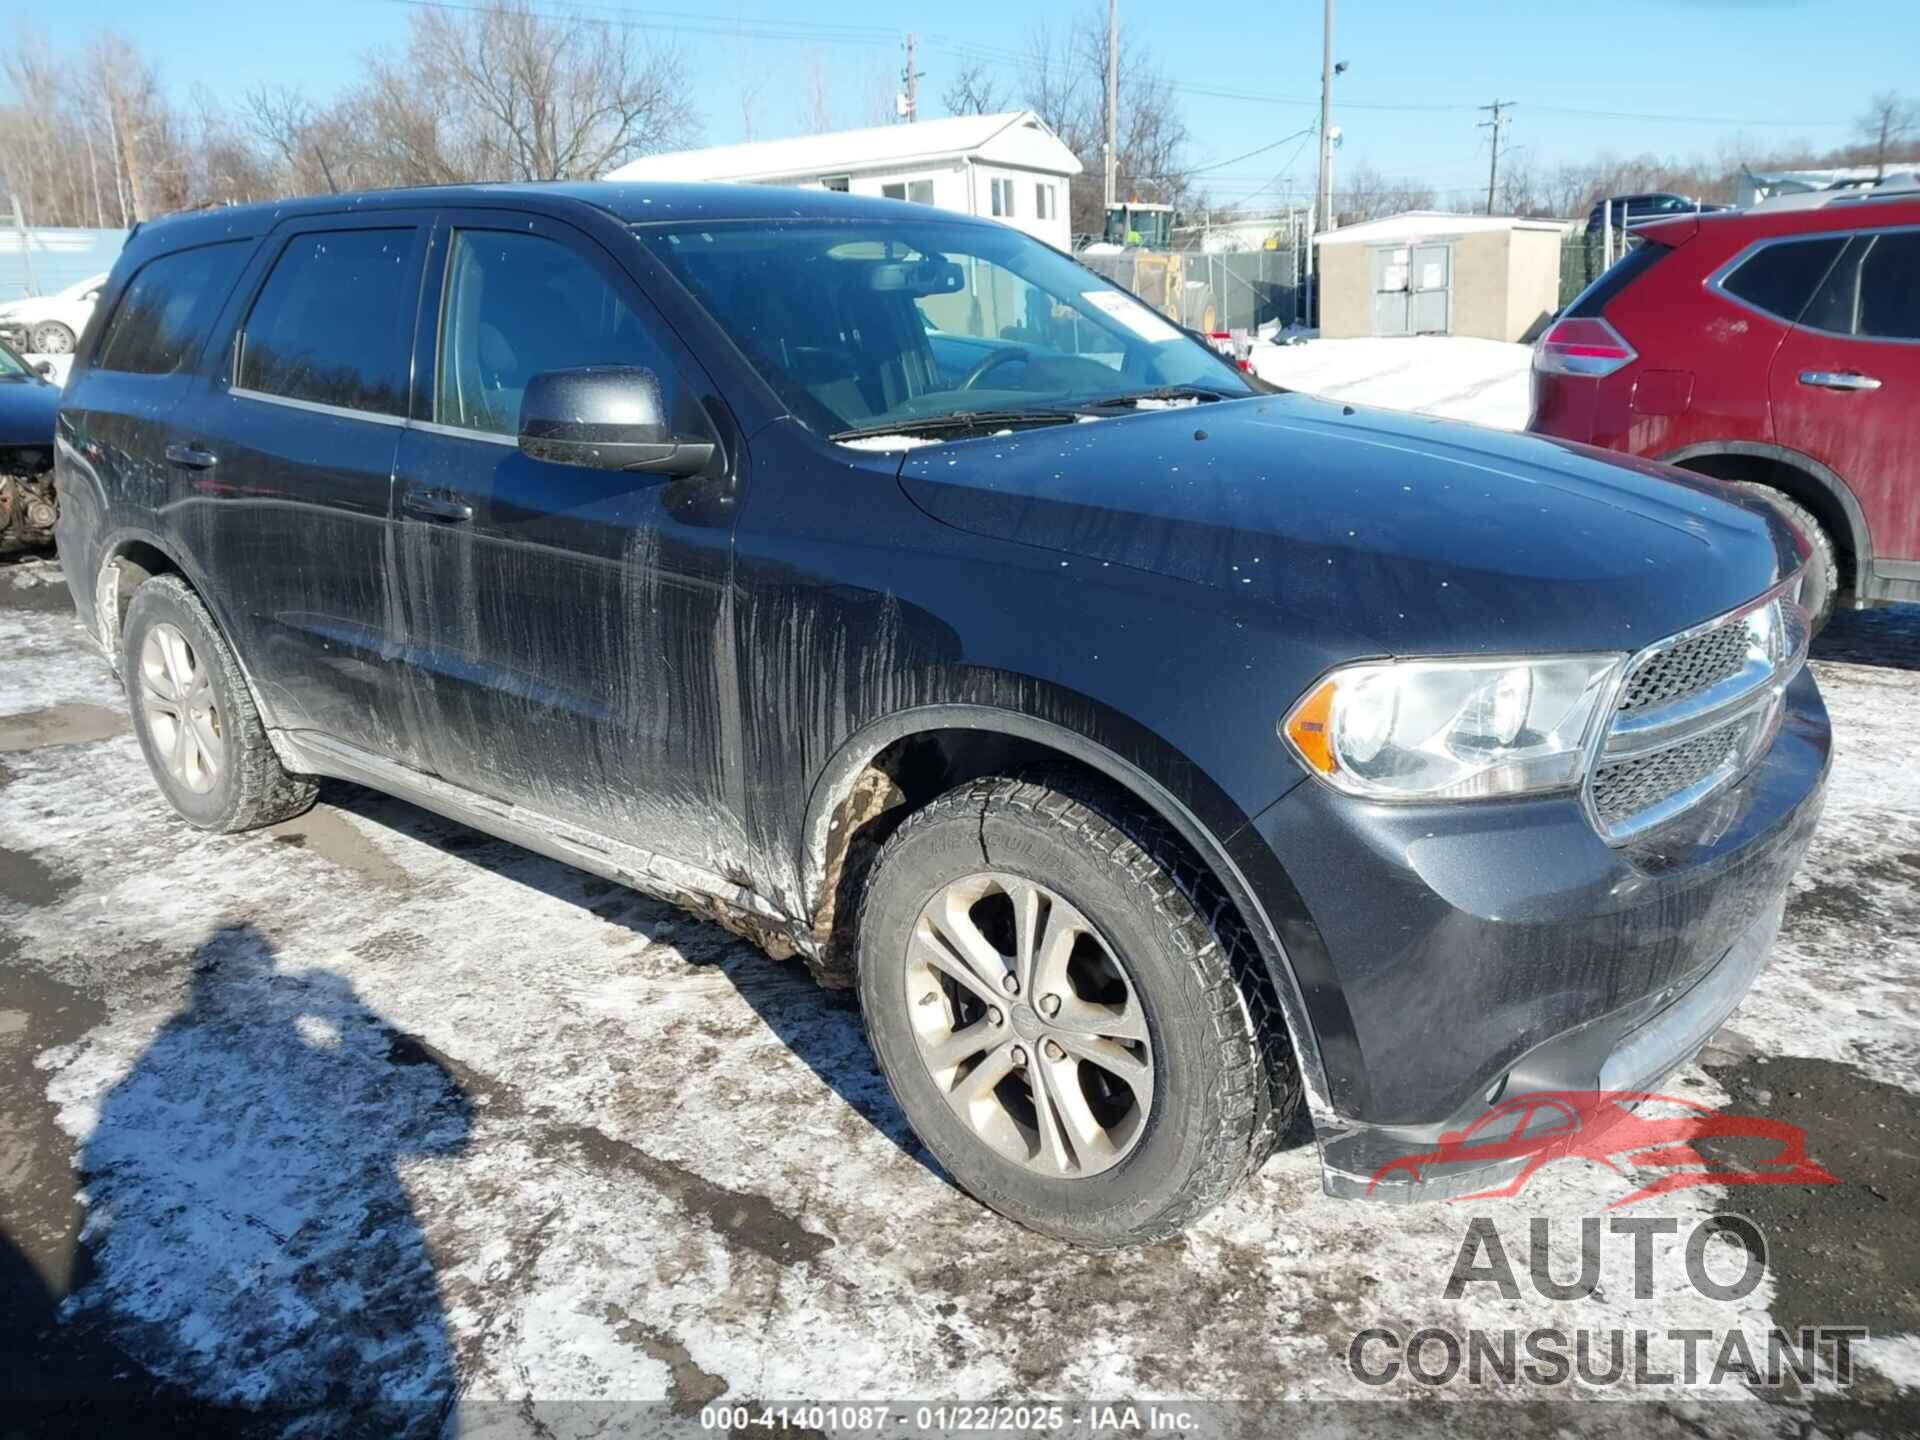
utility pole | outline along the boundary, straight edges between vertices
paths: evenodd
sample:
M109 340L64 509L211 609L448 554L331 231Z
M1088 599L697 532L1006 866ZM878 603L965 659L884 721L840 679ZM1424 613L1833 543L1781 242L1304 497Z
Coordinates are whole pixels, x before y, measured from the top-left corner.
M1117 85L1118 43L1117 0L1109 0L1106 53L1105 94L1105 140L1104 205L1108 212L1117 204Z
M1494 213L1494 206L1498 166L1501 149L1502 126L1505 122L1504 111L1513 107L1517 102L1496 100L1489 105L1477 107L1492 114L1490 120L1479 123L1479 128L1490 128L1491 132L1489 181L1488 185L1486 213L1490 216Z
M903 76L905 103L905 118L908 124L917 121L917 79L921 77L916 66L916 38L914 32L907 32L904 40L906 60Z
M1320 116L1320 162L1317 192L1320 227L1327 230L1333 229L1333 174L1331 114L1331 87L1334 75L1333 42L1333 0L1324 0L1323 29L1323 65Z

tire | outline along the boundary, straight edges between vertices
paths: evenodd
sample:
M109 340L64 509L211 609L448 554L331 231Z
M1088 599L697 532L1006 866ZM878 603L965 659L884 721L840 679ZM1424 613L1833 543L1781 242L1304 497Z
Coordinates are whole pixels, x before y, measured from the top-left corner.
M28 337L29 351L34 354L65 355L73 353L76 341L75 332L59 321L44 321L30 327Z
M1812 633L1818 635L1831 618L1839 588L1839 569L1835 544L1830 534L1810 510L1778 490L1756 482L1737 482L1737 488L1767 503L1793 523L1808 540L1810 548L1806 581L1802 591L1802 601L1808 611Z
M313 777L291 775L281 767L232 652L198 596L179 577L168 575L146 580L133 595L123 626L121 671L138 740L161 791L183 818L199 829L232 833L271 824L300 814L312 806L318 789Z
M1074 776L1035 779L985 778L948 793L908 818L883 846L865 888L859 922L859 993L875 1055L893 1093L915 1132L960 1185L989 1207L1031 1229L1095 1251L1148 1243L1180 1232L1233 1191L1268 1157L1300 1103L1300 1078L1261 967L1231 910L1213 894L1211 881L1171 833L1119 797ZM1036 962L1031 993L989 1008L946 968L926 964L936 926L983 915L975 935L999 934L993 959L1019 969L1013 919L1022 894L1046 894L1034 932L1047 936L1065 920L1091 929L1074 940L1067 970ZM1141 1041L1117 1041L1134 1057L1127 1085L1049 1039L1098 1009L1104 1034L1138 1033ZM984 1024L1007 1045L941 1072L932 1057L941 1043ZM1031 1050L987 1098L964 1108L954 1099L1009 1051ZM1060 1118L1051 1147L1034 1086L1067 1097L1047 1112ZM1150 1091L1150 1103L1075 1132L1067 1116L1111 1115ZM1070 976L1065 1008L1046 979L1047 969ZM1008 1127L999 1120L1017 1111L1032 1123ZM1142 1058L1151 1082L1138 1079Z

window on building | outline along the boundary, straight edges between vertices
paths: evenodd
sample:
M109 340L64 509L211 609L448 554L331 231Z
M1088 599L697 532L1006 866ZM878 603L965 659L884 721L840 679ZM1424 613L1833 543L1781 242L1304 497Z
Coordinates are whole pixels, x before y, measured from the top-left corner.
M251 242L225 242L163 256L145 264L125 291L98 351L95 368L114 372L170 374L181 370L254 249Z
M934 203L933 181L925 179L888 183L882 185L882 193L885 198L908 201L919 204L930 205Z
M255 301L242 332L236 385L264 394L392 415L405 414L412 319L419 284L413 261L416 232L410 228L355 230L299 234L287 245Z
M1035 186L1036 205L1035 214L1037 219L1046 220L1054 218L1054 194L1052 186L1041 181Z
M1015 183L1010 179L997 179L991 179L991 212L994 217L1012 218L1015 214Z
M829 191L840 193L848 193L850 186L850 177L845 175L840 176L824 177L821 182L823 188Z

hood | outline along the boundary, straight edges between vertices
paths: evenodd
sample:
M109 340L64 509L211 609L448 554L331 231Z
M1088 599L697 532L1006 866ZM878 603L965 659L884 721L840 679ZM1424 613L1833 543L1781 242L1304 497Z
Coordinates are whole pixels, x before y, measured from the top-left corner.
M899 481L921 510L956 528L1227 590L1239 601L1270 604L1348 654L1514 653L1635 648L1748 601L1799 563L1792 532L1770 510L1707 479L1545 438L1281 394L917 448L904 455Z
M0 380L0 446L45 445L50 451L54 441L56 413L62 396L61 389L37 377L26 380Z

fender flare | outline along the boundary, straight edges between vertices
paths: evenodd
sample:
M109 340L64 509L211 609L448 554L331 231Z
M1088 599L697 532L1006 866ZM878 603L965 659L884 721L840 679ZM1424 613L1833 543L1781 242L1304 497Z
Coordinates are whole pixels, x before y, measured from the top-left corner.
M1712 441L1692 444L1658 457L1665 463L1683 466L1688 460L1718 455L1743 456L1770 460L1787 466L1806 476L1839 506L1846 519L1848 534L1844 538L1855 559L1855 592L1863 592L1875 572L1870 525L1859 502L1845 481L1831 468L1805 454L1777 444L1751 441Z
M250 692L257 712L271 739L277 724L247 659L233 640L233 628L206 580L205 572L178 544L159 533L142 526L122 523L107 530L100 540L88 591L97 601L99 580L106 567L116 561L130 545L138 544L153 549L166 558L200 598L231 653ZM112 645L109 646L103 618L96 613L93 627L111 669L120 680L116 651L120 628L118 615L113 616Z
M1085 765L1118 786L1175 830L1209 869L1245 921L1280 1004L1282 1019L1301 1072L1311 1114L1324 1137L1335 1118L1323 1056L1293 956L1281 945L1280 928L1230 853L1227 842L1246 828L1248 820L1223 793L1217 803L1236 818L1228 834L1218 835L1185 803L1148 771L1102 744L1060 724L1020 712L972 703L937 703L899 711L873 721L845 741L815 781L806 812L801 882L806 913L814 913L826 876L826 841L833 816L866 766L889 745L917 734L954 729L980 730L1043 744ZM1295 912L1287 920L1310 925L1303 902L1288 881L1288 893L1277 898Z

